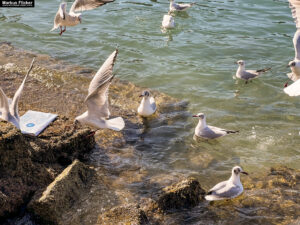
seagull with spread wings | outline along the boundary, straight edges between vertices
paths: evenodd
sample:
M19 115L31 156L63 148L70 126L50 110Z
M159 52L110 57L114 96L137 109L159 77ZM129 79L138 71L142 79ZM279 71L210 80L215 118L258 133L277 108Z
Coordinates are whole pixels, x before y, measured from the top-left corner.
M19 129L20 129L20 120L18 112L18 103L22 93L26 80L29 74L32 69L35 58L34 58L26 75L17 91L16 91L12 100L7 97L1 87L0 88L0 119L7 121L13 124Z
M103 64L94 77L91 82L89 86L88 92L88 96L86 97L85 102L87 104L88 110L81 115L75 118L75 122L77 121L81 123L81 124L85 124L97 128L106 128L114 130L119 131L123 129L125 125L123 118L119 117L111 119L106 119L110 117L110 112L108 108L109 103L108 102L108 93L109 87L114 77L113 72L113 68L118 52L117 48L107 59Z
M67 4L66 2L61 3L57 12L54 19L54 25L51 31L56 30L54 29L60 28L60 35L62 35L62 33L66 31L66 27L69 26L74 26L80 23L81 23L81 13L77 13L77 12L82 11L91 10L103 5L107 3L113 2L115 0L75 0L72 5L69 14L66 10ZM64 27L64 29L61 28Z

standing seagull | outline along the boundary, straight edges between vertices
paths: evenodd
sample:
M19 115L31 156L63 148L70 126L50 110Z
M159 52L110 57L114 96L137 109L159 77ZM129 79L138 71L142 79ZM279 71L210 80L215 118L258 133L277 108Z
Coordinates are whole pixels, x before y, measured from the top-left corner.
M114 130L119 131L123 129L125 125L124 121L121 116L116 118L110 119L105 119L110 117L110 112L108 108L108 90L111 83L114 77L113 72L113 68L118 52L117 48L107 59L103 64L94 77L91 82L89 86L88 92L88 96L86 97L85 102L87 104L88 110L81 115L75 118L75 122L78 121L83 124L89 125L96 128L106 128Z
M230 199L239 196L243 191L243 186L240 180L240 173L242 173L248 175L248 173L244 171L243 170L240 166L234 166L232 170L232 174L230 178L226 181L221 182L216 185L211 189L209 191L205 197L206 200L211 201L217 200Z
M60 27L60 35L62 35L62 33L66 31L66 27L69 26L74 26L80 23L81 23L81 13L75 13L79 11L84 11L93 9L103 5L107 3L113 2L115 0L75 0L72 5L70 10L68 14L66 10L67 4L66 2L61 3L57 12L54 19L54 25L51 31L52 31ZM64 27L64 29L61 28Z
M213 139L224 136L231 133L236 133L240 131L235 131L227 130L220 128L212 126L207 126L206 123L206 118L204 114L202 113L198 113L197 115L193 115L193 117L195 117L199 118L199 120L198 124L195 129L195 134L198 138L199 137L206 139Z
M178 4L180 3L175 3L174 0L170 0L169 12L182 11L184 11L191 7L191 6L195 4L196 3L184 3Z
M271 69L272 68L268 68L257 70L245 70L245 62L242 60L237 61L237 63L239 66L236 73L236 77L242 79L246 81L246 85L248 82L248 81L256 78L263 73Z
M12 100L8 98L7 97L1 87L0 88L0 118L13 124L19 129L20 129L20 123L19 125L20 120L18 112L18 102L21 96L26 80L29 74L33 67L33 64L35 60L35 58L34 57L23 81L17 91L16 91Z
M144 117L146 117L150 116L156 112L156 105L154 97L150 96L150 92L148 91L143 91L143 93L138 97L143 97L141 102L138 108L138 114Z

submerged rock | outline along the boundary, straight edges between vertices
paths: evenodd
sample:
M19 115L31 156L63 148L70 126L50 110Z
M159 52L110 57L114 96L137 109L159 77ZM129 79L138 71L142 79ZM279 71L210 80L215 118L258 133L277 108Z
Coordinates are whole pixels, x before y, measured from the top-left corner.
M97 225L110 225L125 224L138 225L142 225L149 224L148 218L147 217L145 213L138 205L132 204L128 204L121 206L115 207L102 214L98 217Z
M75 160L72 164L67 167L61 174L57 176L53 182L45 189L37 192L31 201L28 206L29 210L36 216L38 220L43 222L45 224L63 224L61 217L67 212L71 209L75 202L79 201L81 197L87 193L92 183L95 178L96 173L94 169L82 163L77 160Z

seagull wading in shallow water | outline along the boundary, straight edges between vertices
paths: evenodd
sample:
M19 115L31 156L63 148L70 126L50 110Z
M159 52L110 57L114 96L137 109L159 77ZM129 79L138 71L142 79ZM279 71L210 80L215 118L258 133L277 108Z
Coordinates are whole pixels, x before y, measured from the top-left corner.
M202 113L198 113L197 115L193 115L193 117L195 117L199 118L199 120L198 124L195 129L195 134L198 138L199 137L206 139L213 139L224 136L231 133L236 133L240 131L235 131L227 130L220 128L212 126L207 126L206 122L206 118L204 114Z
M141 102L138 108L138 114L141 116L145 117L153 115L156 111L157 108L156 107L155 99L151 96L149 91L143 91L143 93L138 97L143 97Z
M117 48L107 59L103 64L94 77L91 82L89 86L88 92L88 96L86 97L85 102L87 104L88 110L81 115L75 118L75 122L77 121L83 124L89 125L96 128L106 128L114 130L119 131L123 129L125 125L123 118L119 117L111 119L106 119L110 117L110 112L108 108L108 90L111 83L114 77L113 72L113 68L118 52Z
M68 14L66 10L67 4L66 2L61 3L57 12L54 19L54 25L51 31L56 30L59 26L60 30L60 35L62 35L62 33L66 31L66 27L69 26L74 26L80 23L81 23L81 13L75 13L79 11L84 11L93 9L103 5L107 3L113 2L115 0L75 0L72 5L70 10ZM64 30L62 30L62 27L64 27Z
M290 96L299 96L300 94L300 83L296 81L300 78L300 25L299 21L300 13L300 1L298 0L289 0L289 4L291 9L292 15L294 19L296 26L297 30L294 35L293 39L293 43L295 52L295 56L294 60L289 63L289 67L291 68L292 73L287 74L287 75L290 79L294 81L294 83L287 87L288 83L288 81L285 85L284 92Z
M169 12L182 11L184 11L191 7L191 6L195 4L196 3L175 3L174 0L170 0Z
M221 182L216 185L211 189L209 191L206 195L205 198L206 200L211 201L217 200L230 199L239 196L243 191L243 186L240 180L240 173L242 173L248 175L248 173L244 171L243 170L240 166L234 166L232 170L232 174L230 178L226 181Z
M248 81L256 78L263 73L271 69L272 68L268 68L257 70L245 70L245 62L242 60L240 60L236 62L239 65L237 70L236 73L236 77L238 78L246 81L246 85L248 82Z
M12 100L8 98L7 97L1 87L0 88L0 118L13 124L19 129L20 129L20 123L19 125L20 120L18 112L18 102L21 96L26 80L29 74L33 67L33 64L35 60L35 58L33 58L32 62L23 81L17 91L16 91Z
M173 15L167 14L165 15L164 15L162 23L162 27L165 28L174 28L175 26L175 22L173 17L171 16Z

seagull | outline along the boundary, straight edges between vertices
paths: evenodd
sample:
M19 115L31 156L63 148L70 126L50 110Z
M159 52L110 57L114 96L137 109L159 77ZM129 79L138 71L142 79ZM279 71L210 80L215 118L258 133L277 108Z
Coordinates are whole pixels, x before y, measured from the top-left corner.
M209 191L206 195L205 198L206 200L211 201L217 200L230 199L239 196L243 191L243 186L240 180L240 173L242 173L248 175L248 173L244 171L243 170L240 166L234 166L232 170L232 174L230 178L226 181L221 182L216 185L211 189Z
M66 31L66 27L69 26L74 26L80 23L81 23L81 13L75 13L79 11L84 11L94 9L107 3L113 2L115 0L75 0L72 5L70 10L68 14L66 10L67 4L66 2L61 3L57 12L54 19L54 25L52 29L50 30L52 31L58 28L59 26L60 30L60 35L62 35L62 33ZM64 27L64 29L61 28Z
M157 108L156 105L154 97L150 96L150 92L148 91L143 91L141 95L138 97L143 97L141 102L138 108L138 113L140 116L147 117L153 115L156 111Z
M271 69L272 68L268 68L257 70L245 70L245 62L242 60L237 61L237 63L239 66L236 73L236 77L242 79L246 81L246 85L248 82L248 81L256 78L261 74Z
M96 128L106 128L114 130L119 131L123 129L125 125L124 121L122 117L112 118L114 119L108 119L110 115L110 112L108 108L108 90L111 83L114 77L113 72L113 68L118 52L117 48L106 60L96 74L90 83L88 91L88 95L85 100L86 105L87 103L88 110L81 115L75 118L75 124L77 121L83 124L89 125Z
M212 126L207 126L206 123L206 118L204 114L202 113L198 113L197 115L193 115L193 117L195 117L199 118L199 120L198 124L195 129L195 134L198 138L199 137L206 139L213 139L224 136L228 134L240 132L238 131L226 130L224 129Z
M291 61L290 61L288 65L288 68L289 66L292 72L287 74L287 75L289 78L290 79L295 82L296 81L300 78L300 61L295 60Z
M174 17L173 17L169 14L165 14L167 15L164 15L162 23L162 27L167 29L168 28L174 28L175 26L175 24Z
M196 3L184 3L178 4L180 3L175 3L174 0L170 0L170 3L169 12L182 11L184 11L191 7L191 6L195 4Z
M0 88L0 118L11 123L20 130L20 120L18 112L18 102L21 96L26 80L33 67L33 64L35 60L35 58L34 57L29 68L26 75L17 91L16 91L12 100L7 97L1 87Z

